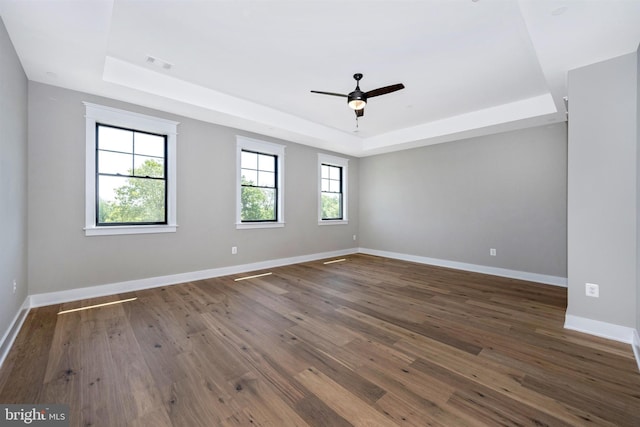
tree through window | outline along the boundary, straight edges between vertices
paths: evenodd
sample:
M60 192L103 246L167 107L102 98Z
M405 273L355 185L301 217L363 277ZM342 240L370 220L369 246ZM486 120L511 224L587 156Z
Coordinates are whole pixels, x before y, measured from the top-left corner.
M318 157L318 223L323 225L326 224L344 224L348 223L348 159L337 157L319 152Z
M273 155L242 150L241 157L241 221L245 222L270 221L277 221L277 188L276 184L277 180L277 157Z
M237 134L236 141L237 166L236 177L237 192L236 229L269 228L284 227L284 180L285 146L270 142L253 139Z
M100 226L111 225L138 225L167 224L167 200L166 159L167 145L166 136L100 124L96 124L96 224Z
M322 220L341 220L343 211L342 202L342 167L326 164L321 164L321 198Z

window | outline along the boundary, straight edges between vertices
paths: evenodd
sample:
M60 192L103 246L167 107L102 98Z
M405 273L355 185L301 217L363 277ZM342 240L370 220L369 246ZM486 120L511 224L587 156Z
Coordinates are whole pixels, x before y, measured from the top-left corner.
M347 213L348 213L347 194L348 160L341 158L322 154L318 154L318 180L319 184L318 199L318 216L319 224L344 224L348 222Z
M253 228L282 227L284 223L282 207L283 203L283 193L282 182L284 159L284 146L239 136L237 136L237 186L238 190L237 228Z
M325 164L321 164L321 194L322 216L322 220L339 220L343 219L343 212L342 205L343 201L342 192L342 168L343 167Z
M176 231L176 169L175 165L177 122L157 118L93 104L85 103L86 111L86 191L85 234L89 236L97 235L172 232Z
M132 225L167 224L166 211L166 136L146 133L133 130L97 124L96 129L97 148L96 153L97 164L96 179L96 222L97 226L116 225Z
M277 172L276 168L277 156L244 150L241 151L241 199L242 203L241 218L242 222L277 221L277 202L276 204L278 190L276 186L276 180Z

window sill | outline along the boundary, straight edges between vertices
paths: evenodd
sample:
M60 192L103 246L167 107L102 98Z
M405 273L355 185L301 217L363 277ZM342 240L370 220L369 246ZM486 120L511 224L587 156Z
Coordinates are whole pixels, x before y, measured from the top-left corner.
M245 222L241 223L236 223L236 229L250 229L271 228L283 228L285 224L284 222Z
M91 227L85 228L85 236L121 235L132 234L168 233L176 232L177 228L177 225L148 225L146 226L113 226Z
M344 225L348 224L348 220L319 220L318 223L318 225Z

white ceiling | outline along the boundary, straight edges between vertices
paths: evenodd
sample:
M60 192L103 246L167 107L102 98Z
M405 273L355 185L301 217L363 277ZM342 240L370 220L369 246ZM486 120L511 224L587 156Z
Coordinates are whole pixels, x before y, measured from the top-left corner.
M0 13L29 79L124 101L352 155L363 156L565 120L566 75L567 70L635 51L640 41L640 0L424 0L420 1L302 0L277 1L103 0L0 0ZM363 91L402 82L406 89L370 99L357 129L355 115L343 98L313 94L309 90L349 93L356 86L352 76L356 71L365 74L360 86ZM148 55L158 59L153 65L147 61ZM163 62L173 64L169 70L162 68Z

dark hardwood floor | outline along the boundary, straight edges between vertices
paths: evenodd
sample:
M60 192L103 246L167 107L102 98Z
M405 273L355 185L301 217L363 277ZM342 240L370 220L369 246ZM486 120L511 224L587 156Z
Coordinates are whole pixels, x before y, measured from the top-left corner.
M350 426L413 426L580 425L640 426L640 376L630 346L563 329L567 290L562 288L363 255L353 255L338 263L311 262L272 269L271 275L240 281L231 276L34 309L30 312L0 373L0 403L70 403L72 426ZM60 310L137 297L133 301L63 314Z

